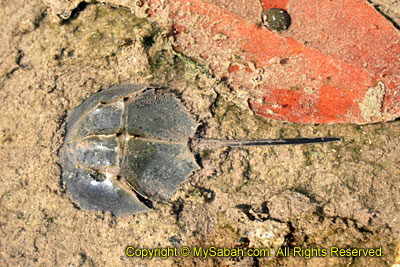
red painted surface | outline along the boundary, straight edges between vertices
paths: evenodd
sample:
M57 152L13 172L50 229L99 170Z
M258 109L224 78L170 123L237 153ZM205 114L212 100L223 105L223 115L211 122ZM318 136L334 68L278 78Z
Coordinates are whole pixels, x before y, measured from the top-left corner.
M266 10L272 8L276 8L287 9L287 5L289 1L290 0L272 0L274 1L268 0L260 0L261 4L263 8L263 10Z
M398 30L371 6L363 0L285 0L261 0L260 11L273 7L285 8L292 16L292 24L288 31L278 33L270 31L254 22L259 18L246 18L239 14L244 1L234 0L230 2L230 11L205 0L182 0L170 1L166 9L161 9L159 0L153 0L151 4L153 17L157 20L159 15L167 9L177 29L187 29L176 34L177 48L183 53L200 60L209 65L217 77L226 77L233 88L248 88L251 97L249 101L252 110L259 115L280 120L304 123L330 123L341 122L364 123L395 119L400 116L400 35ZM383 103L375 103L375 108L382 113L374 117L364 115L361 107L367 91L379 83L383 82L386 87ZM258 72L251 69L249 61L261 72L262 81L252 82Z

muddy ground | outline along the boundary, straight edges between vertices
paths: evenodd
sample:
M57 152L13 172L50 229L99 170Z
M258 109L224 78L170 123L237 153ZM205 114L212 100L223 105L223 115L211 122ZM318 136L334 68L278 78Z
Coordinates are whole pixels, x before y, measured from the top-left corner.
M201 66L171 49L169 33L145 18L140 8L133 8L125 1L112 1L114 5L96 3L75 5L63 18L56 15L57 0L50 5L40 1L0 1L0 158L0 266L147 266L217 266L233 264L241 266L385 266L394 264L400 231L400 147L400 121L365 125L299 125L268 120L254 115L237 92L232 91L224 81L217 81ZM344 138L342 143L293 146L219 149L202 151L198 160L203 168L194 172L168 203L155 203L154 209L144 213L123 217L115 217L111 214L81 209L68 193L60 178L61 171L58 161L58 153L64 139L66 118L73 108L94 93L120 83L138 83L164 86L174 92L202 126L198 132L205 137L228 139L284 138L334 136ZM347 248L382 248L383 257L313 257L217 258L179 257L144 259L127 257L124 252L127 246L152 248L205 246L230 247L245 245L248 240L250 247L270 249L273 255L280 247L328 248L332 246ZM376 0L382 10L398 25L400 8L396 1Z

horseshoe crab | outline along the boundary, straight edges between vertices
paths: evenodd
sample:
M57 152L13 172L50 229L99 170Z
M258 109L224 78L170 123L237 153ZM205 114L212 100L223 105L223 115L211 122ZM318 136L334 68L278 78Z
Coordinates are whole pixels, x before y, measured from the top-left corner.
M82 105L74 109L67 120L66 133L64 143L60 151L60 161L62 168L62 180L67 185L67 190L83 208L112 212L115 216L132 214L152 208L152 201L165 200L170 198L179 184L185 180L193 171L199 168L192 152L202 148L222 145L233 146L274 145L338 141L336 138L294 139L260 140L244 140L228 141L203 139L194 137L198 125L180 103L174 95L166 91L142 85L121 84L93 95L84 101Z

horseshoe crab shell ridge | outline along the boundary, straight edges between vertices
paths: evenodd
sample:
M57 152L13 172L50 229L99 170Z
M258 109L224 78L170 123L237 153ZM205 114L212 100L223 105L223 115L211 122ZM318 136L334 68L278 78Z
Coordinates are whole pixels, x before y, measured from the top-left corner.
M119 85L93 95L84 101L82 105L72 111L67 120L66 133L64 144L60 152L60 160L62 168L62 180L67 185L67 190L83 208L112 212L116 216L125 215L147 210L146 199L161 200L170 198L179 183L185 180L190 173L198 167L193 155L188 148L189 138L193 136L198 125L183 108L177 99L171 94L141 85Z

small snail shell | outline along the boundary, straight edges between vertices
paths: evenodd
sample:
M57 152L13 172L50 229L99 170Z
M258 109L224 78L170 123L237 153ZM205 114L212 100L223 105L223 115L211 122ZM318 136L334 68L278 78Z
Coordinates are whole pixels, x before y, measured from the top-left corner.
M291 23L291 18L288 12L282 9L276 8L272 8L268 10L267 10L262 13L262 20L264 25L269 29L273 31L280 31L287 30L289 27Z

